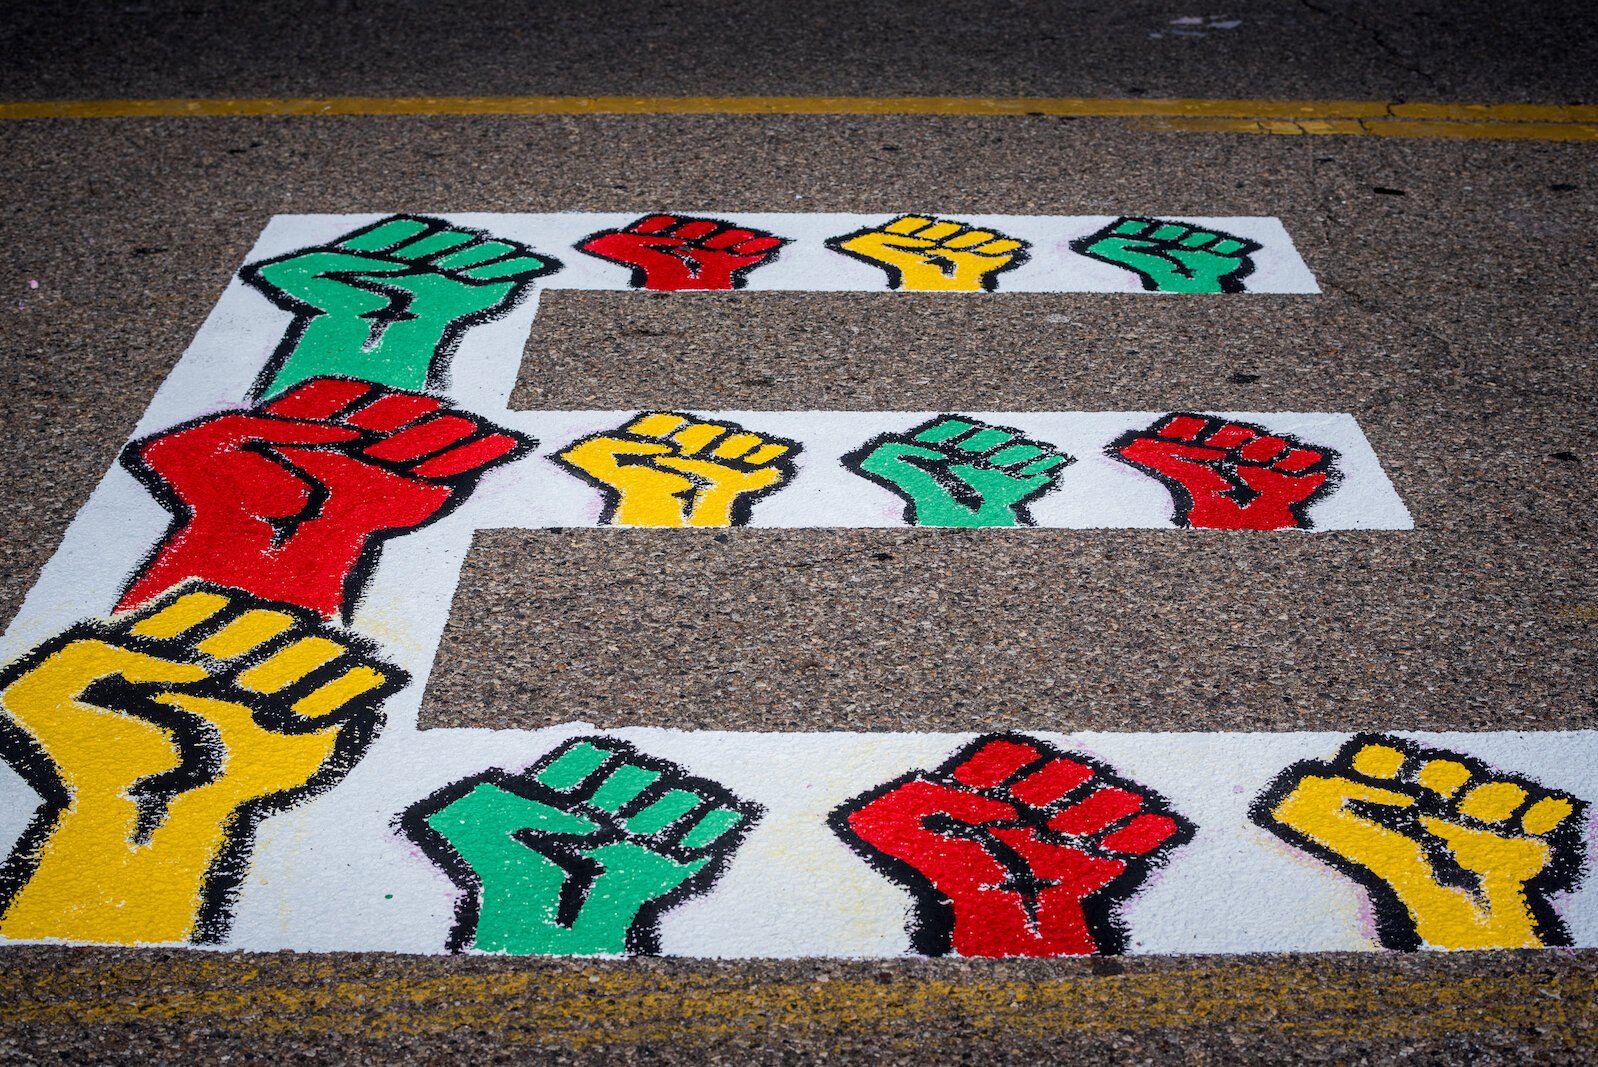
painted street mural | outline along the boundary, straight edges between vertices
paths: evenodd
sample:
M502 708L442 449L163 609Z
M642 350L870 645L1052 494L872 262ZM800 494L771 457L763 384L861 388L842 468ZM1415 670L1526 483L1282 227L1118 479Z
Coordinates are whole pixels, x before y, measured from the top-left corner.
M612 432L585 437L559 452L554 458L568 470L599 488L606 499L598 523L647 527L719 527L748 524L755 500L780 488L794 477L793 459L803 447L797 441L754 434L731 422L700 421L693 416L670 412L647 412Z
M1581 873L1586 853L1581 827L1585 804L1566 794L1454 752L1432 749L1395 736L1361 735L1350 739L1330 762L1309 761L1287 768L1250 811L1256 822L1355 879L1370 892L1381 942L1390 948L1521 948L1570 944L1570 934L1548 901L1548 893L1569 889Z
M1080 254L1133 272L1147 291L1173 293L1232 293L1245 291L1245 280L1255 269L1253 254L1261 250L1259 242L1225 233L1216 228L1169 219L1122 217L1092 235L1071 241L1071 248Z
M702 892L714 882L763 809L737 799L717 784L690 776L674 764L644 756L628 744L602 736L569 741L532 768L513 776L494 769L446 787L405 812L399 825L463 890L449 947L512 954L613 954L658 952L658 915L679 901Z
M442 216L278 216L238 278L292 318L275 328L273 357L257 371L250 399L266 398L311 376L355 376L400 389L448 388L453 357L468 333L514 314L535 290L643 290L652 292L803 291L997 294L1028 292L1231 294L1319 293L1317 283L1278 218L1264 217L951 215L922 210L882 213L736 213L662 210L633 213L473 214Z
M1408 529L1413 524L1356 421L1347 414L1095 412L644 411L495 412L496 423L538 443L497 482L496 506L483 525L530 528L747 526L758 527L1124 528L1325 532L1346 529Z
M383 663L368 641L330 628L305 611L218 587L188 584L145 609L73 627L9 668L0 679L0 701L6 713L0 753L46 801L11 852L0 876L0 932L7 938L143 943L222 939L256 822L330 787L348 772L379 730L381 699L406 683L405 673Z
M663 292L853 291L983 300L1023 291L1238 297L1319 291L1279 221L1270 218L957 216L909 207L876 215L646 210L608 214L285 216L271 222L0 641L0 937L8 941L597 956L1009 956L1598 945L1598 888L1589 874L1598 735L1587 733L1051 733L1044 707L994 734L742 733L656 729L418 730L418 709L474 530L489 528L907 527L1016 531L1140 528L1189 537L1283 538L1342 530L1404 531L1414 524L1352 414L1283 411L524 411L507 404L543 288Z
M852 800L832 815L832 828L878 870L909 887L918 902L911 926L911 944L922 954L995 957L1080 955L1121 952L1126 940L1114 904L1134 891L1167 850L1192 836L1192 827L1166 811L1163 802L1149 791L1116 778L1108 769L1027 736L989 735L971 742L935 771L908 775Z
M827 241L827 247L880 267L888 274L889 288L916 291L976 291L996 289L1000 272L1020 266L1028 258L1026 242L955 221L908 215L876 227L869 227Z

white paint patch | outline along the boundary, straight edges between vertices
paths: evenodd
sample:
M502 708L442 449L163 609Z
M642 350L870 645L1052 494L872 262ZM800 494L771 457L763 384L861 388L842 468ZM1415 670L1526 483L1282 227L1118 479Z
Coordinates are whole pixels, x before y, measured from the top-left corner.
M590 526L598 517L603 494L548 461L556 446L583 431L616 429L618 412L510 411L507 405L538 307L537 290L505 315L465 331L450 361L442 396L488 421L526 430L541 441L536 453L487 474L463 507L432 525L385 543L352 622L413 677L413 685L387 702L390 732L412 725L473 530L480 526ZM167 527L170 515L121 466L113 466L74 521L0 641L0 662L10 661L80 619L110 612L128 577ZM137 439L201 416L240 407L294 318L235 277L153 400L132 435ZM1038 525L1064 528L1135 527L1172 529L1172 495L1150 476L1101 454L1104 442L1152 412L1129 413L989 413L1018 425L1040 425L1046 439L1078 459L1061 476L1079 490L1061 489L1038 499L1032 513ZM799 459L796 483L756 503L750 520L757 525L817 525L815 516L783 499L829 500L855 526L902 526L904 503L891 493L827 461L878 431L867 413L738 412L743 419L777 419L791 432L827 429ZM1283 431L1293 430L1341 451L1345 483L1311 507L1316 529L1407 529L1413 524L1352 416L1280 413ZM586 234L636 220L637 214L445 214L430 217L481 229L561 258L568 268L538 281L544 287L625 288L625 271L569 247ZM792 288L882 289L882 272L824 248L821 240L882 216L774 214L729 216L741 222L807 225L825 269L806 273ZM245 260L252 263L331 240L384 219L385 215L276 215ZM1271 274L1268 252L1276 248L1283 291L1314 292L1314 283L1277 219L1218 219L1264 245L1257 274ZM1069 240L1112 220L1096 217L1025 217L1050 226L1062 258ZM891 413L906 428L928 413ZM1105 267L1075 254L1074 271ZM1135 282L1118 281L1108 287L1140 292ZM778 269L782 258L750 275Z
M572 737L597 733L581 722L538 731L417 730L417 712L474 529L595 525L602 494L549 460L581 436L618 429L637 412L510 411L506 406L538 303L529 298L504 317L467 330L454 355L445 395L474 415L537 437L537 451L487 475L464 507L420 531L385 542L351 623L413 680L385 704L386 729L343 783L297 808L264 819L238 896L226 948L444 952L461 890L393 820L432 792L492 768L520 773ZM661 952L706 957L892 957L910 952L909 893L852 852L826 822L838 806L901 775L938 767L973 734L746 734L637 728L606 733L765 810L714 886L666 911L658 926ZM1293 761L1331 758L1346 738L1335 734L1054 734L1046 720L1013 725L1159 794L1194 831L1119 909L1132 953L1371 949L1376 943L1365 892L1332 868L1258 828L1247 815L1254 798ZM95 489L0 643L0 660L13 660L80 619L107 615L130 574L167 528L169 515L119 466ZM902 525L905 500L844 468L839 458L879 433L911 430L937 412L693 412L802 442L791 483L755 504L749 523L764 527ZM1075 458L1055 490L1029 505L1036 525L1057 528L1171 528L1172 493L1145 473L1104 454L1107 444L1129 430L1149 428L1164 412L962 412L1063 450ZM136 437L240 405L292 318L235 279L141 420ZM1315 529L1409 529L1411 522L1352 415L1318 413L1213 413L1337 451L1341 482L1307 511ZM736 220L792 238L778 259L749 274L750 290L883 291L884 272L826 248L826 239L894 216L736 215ZM1598 796L1598 732L1405 735L1590 801ZM961 219L1030 241L1032 258L1003 276L997 292L1142 291L1128 273L1071 252L1070 243L1112 219L978 216ZM445 215L562 258L568 268L542 281L549 288L626 289L628 272L571 247L588 233L633 222L637 215ZM1248 292L1316 292L1311 275L1275 219L1188 219L1260 243ZM250 261L337 238L379 216L292 216L273 219ZM1576 945L1598 946L1598 890L1589 881L1551 900ZM40 801L14 770L0 765L0 847L14 844ZM1590 808L1581 839L1595 840Z
M745 275L744 291L889 292L888 276L881 268L829 248L826 241L866 228L884 226L902 214L720 212L711 210L671 212L681 218L716 218L783 237L787 242L776 256ZM1116 222L1117 215L1055 216L994 214L940 216L1028 243L1026 261L999 274L994 294L1066 292L1145 293L1135 272L1073 252L1070 244ZM477 229L529 246L536 253L560 259L563 269L540 280L541 288L555 290L625 290L632 289L630 268L578 250L577 246L594 233L628 226L648 213L428 213L428 217ZM1261 246L1250 254L1254 268L1242 280L1245 294L1316 294L1320 289L1279 219L1271 217L1134 214L1139 218L1156 218L1251 241ZM344 215L284 215L273 217L250 256L251 262L326 243L386 216L375 214Z
M865 528L905 526L905 499L849 470L841 458L883 432L903 433L935 417L938 412L782 411L684 411L707 422L733 421L748 430L800 441L804 449L794 461L796 475L786 486L754 503L748 526L770 528ZM1055 489L1032 502L1027 510L1036 528L1091 529L1124 528L1173 529L1171 493L1158 481L1106 453L1108 444L1126 432L1149 428L1164 412L1016 412L961 410L958 415L1021 431L1027 438L1055 446L1076 461L1062 470ZM550 460L579 439L621 428L640 414L636 411L500 411L492 419L537 438L539 449L497 473L462 507L477 528L563 528L595 526L599 522L603 493ZM1347 414L1287 412L1212 412L1221 419L1261 425L1339 453L1340 484L1308 509L1311 530L1409 530L1414 524L1355 419Z
M933 768L975 734L743 733L632 728L604 732L724 786L767 810L714 888L668 912L660 923L662 953L710 958L887 957L908 954L908 894L849 851L825 823L832 809L874 786L913 770ZM1131 954L1372 950L1378 947L1363 890L1330 868L1250 823L1246 808L1277 773L1296 760L1329 758L1347 738L1337 733L1060 733L1030 729L1027 735L1102 761L1133 781L1160 794L1198 829L1121 909ZM432 862L390 825L397 813L438 787L488 768L523 769L569 737L598 732L576 723L539 731L437 730L393 733L374 747L344 784L301 807L265 820L239 900L233 932L223 949L441 953L459 893ZM1400 734L1423 744L1466 754L1579 797L1598 797L1598 732ZM1578 947L1598 947L1598 881L1590 879L1552 901ZM17 834L29 794L8 772L0 772L0 833ZM1598 849L1598 819L1583 829L1589 852Z
M1182 16L1171 19L1167 24L1168 28L1162 31L1151 31L1148 35L1150 39L1160 39L1167 36L1181 38L1203 38L1216 31L1230 31L1242 25L1243 20L1221 16Z

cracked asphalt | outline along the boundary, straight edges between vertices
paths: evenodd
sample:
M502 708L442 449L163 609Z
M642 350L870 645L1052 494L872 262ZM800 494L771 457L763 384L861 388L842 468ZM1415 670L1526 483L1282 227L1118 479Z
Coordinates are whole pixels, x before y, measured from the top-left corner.
M953 531L731 531L726 537L500 531L478 537L423 710L423 725L532 726L567 720L732 729L972 730L1045 719L1053 729L1594 729L1598 721L1598 582L1591 567L1598 444L1594 254L1598 169L1586 144L1171 133L1113 119L684 115L139 119L0 122L1 497L0 612L8 619L269 217L277 212L641 210L661 204L767 210L1279 215L1324 289L1323 296L1153 301L1089 294L1019 295L975 302L755 293L703 300L562 291L544 295L512 404L529 408L1177 409L1351 411L1417 522L1413 533L1351 532L1269 541L1128 532L1042 531L1000 543ZM18 1063L546 1060L552 1062L1044 1061L1078 1056L1130 1062L1589 1062L1598 1023L1598 952L1292 956L1048 962L558 962L31 947L0 952L0 1057ZM158 2L19 9L0 25L0 99L523 94L898 94L1577 103L1598 101L1595 21L1579 4L1241 3L1213 10L1139 0L1112 4L460 4L263 5L246 11ZM676 651L663 638L688 617L693 633Z

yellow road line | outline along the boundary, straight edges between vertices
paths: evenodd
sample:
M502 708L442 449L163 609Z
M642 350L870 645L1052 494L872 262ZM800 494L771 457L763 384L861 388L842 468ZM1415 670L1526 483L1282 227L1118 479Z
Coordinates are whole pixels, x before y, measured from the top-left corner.
M1118 117L1173 120L1164 128L1213 132L1314 133L1350 135L1576 140L1592 140L1589 124L1598 124L1598 105L1404 103L1326 100L1314 101L1017 97L575 96L442 96L438 97L337 97L28 101L0 102L0 120L49 119L251 116L671 115L885 115ZM1196 123L1192 120L1241 120L1235 123Z
M1574 141L1598 141L1598 124L1535 122L1482 122L1339 119L1257 119L1168 117L1147 119L1140 124L1147 128L1181 132L1205 132L1292 135L1333 135L1420 139Z
M1299 961L1200 963L1098 976L976 963L955 974L877 974L871 968L803 982L758 964L747 973L666 971L623 964L577 965L536 961L410 960L210 959L184 954L155 963L84 963L57 969L14 964L0 970L0 1000L9 1026L122 1027L130 1023L213 1029L244 1037L287 1033L359 1038L445 1034L489 1025L507 1043L580 1047L602 1044L699 1043L744 1036L754 1028L768 1037L845 1032L889 1043L912 1043L955 1025L961 1032L1039 1038L1070 1034L1182 1031L1246 1026L1289 1038L1385 1038L1443 1033L1540 1032L1540 1043L1576 1046L1598 1010L1598 976L1579 970L1539 968L1523 974L1449 968L1430 974L1376 959L1347 961L1343 971Z

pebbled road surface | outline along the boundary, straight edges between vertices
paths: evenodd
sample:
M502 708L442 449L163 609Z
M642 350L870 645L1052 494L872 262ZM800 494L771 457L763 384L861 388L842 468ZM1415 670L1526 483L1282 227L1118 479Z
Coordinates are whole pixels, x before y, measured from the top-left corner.
M1037 532L1001 545L955 532L731 532L728 538L501 532L479 538L423 713L425 725L534 725L570 718L746 729L971 729L1017 722L1103 729L1593 728L1598 725L1598 584L1591 572L1598 445L1592 271L1598 173L1590 145L1161 133L1106 119L642 116L514 118L240 118L13 122L0 125L0 499L0 613L8 618L271 213L383 210L626 210L659 204L752 210L1255 214L1280 215L1325 290L1324 296L1160 301L1073 294L964 302L752 293L705 299L561 292L544 297L515 397L522 407L1167 408L1343 410L1355 413L1418 524L1414 533L1348 533L1266 542L1126 532ZM961 1059L1034 1062L1076 1055L1154 1062L1581 1062L1594 1043L1598 953L1139 959L1090 963L546 962L26 948L0 952L0 1055L14 1062L430 1061L509 1058L659 1062ZM1592 103L1594 25L1581 6L1327 3L1234 5L1219 18L1167 4L959 5L484 5L447 24L436 6L334 4L315 17L282 4L243 13L153 3L9 13L0 34L0 99L349 94L1021 94ZM688 611L717 620L710 658L658 655L663 628ZM644 573L672 592L647 606L628 591ZM944 666L953 654L977 655L985 669L953 679ZM502 661L527 680L494 690L483 679ZM591 577L579 601L562 586L574 569Z

